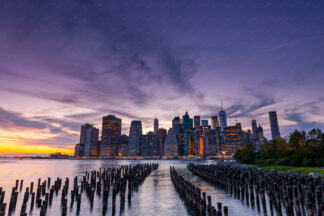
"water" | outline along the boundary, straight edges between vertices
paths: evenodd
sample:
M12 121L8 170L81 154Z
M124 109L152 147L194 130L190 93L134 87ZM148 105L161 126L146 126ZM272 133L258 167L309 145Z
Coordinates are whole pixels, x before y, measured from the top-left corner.
M16 179L24 179L24 187L23 192L19 193L17 207L14 215L19 215L25 187L29 187L31 181L34 181L34 192L37 185L38 178L42 178L42 181L51 176L52 184L57 177L63 178L63 184L66 177L70 177L70 185L73 181L74 176L83 176L86 171L90 171L96 169L115 166L148 162L160 164L159 169L154 171L148 176L137 192L133 193L131 207L127 203L127 196L125 208L123 212L119 212L119 195L117 195L116 206L116 215L160 215L164 216L179 215L191 215L175 190L170 178L169 170L170 166L173 166L184 176L212 197L212 203L216 208L216 202L222 202L223 206L229 206L229 215L264 215L264 212L258 212L256 208L246 205L246 203L232 197L224 191L213 186L196 176L191 174L186 168L188 162L176 160L133 161L127 160L26 160L18 160L0 159L0 187L3 187L6 192L5 202L7 203L7 210L8 210L11 188L15 186ZM83 194L81 205L80 215L101 215L102 209L102 201L96 195L93 208L90 212L89 203L84 193ZM53 205L47 209L47 215L61 215L60 201L61 195L53 198ZM30 200L27 206L28 215L40 215L39 209L35 207L32 213L29 212L30 206ZM68 215L76 215L76 202L73 209L68 208ZM105 215L111 215L111 193L109 198L108 213ZM68 207L70 203L70 193L68 199Z

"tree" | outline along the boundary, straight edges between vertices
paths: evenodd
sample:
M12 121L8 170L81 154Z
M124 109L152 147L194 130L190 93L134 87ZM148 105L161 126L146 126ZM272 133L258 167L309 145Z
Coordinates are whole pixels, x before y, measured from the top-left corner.
M300 131L302 132L295 130L291 135L290 133L289 144L288 142L289 146L289 149L292 150L300 150L305 144L306 136L306 132L304 131Z
M255 151L255 147L250 143L246 145L241 149L240 149L235 153L234 158L236 160L239 162L244 163L248 163L250 164L255 162L255 155L256 155Z

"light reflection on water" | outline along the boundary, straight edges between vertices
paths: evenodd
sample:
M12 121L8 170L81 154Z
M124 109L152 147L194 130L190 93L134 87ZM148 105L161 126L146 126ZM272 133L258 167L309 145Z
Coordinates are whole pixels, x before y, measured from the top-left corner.
M58 177L63 178L63 182L66 177L70 177L70 183L72 183L73 177L77 175L81 177L86 171L90 171L96 169L122 165L128 164L145 163L147 162L160 164L159 169L154 171L144 182L140 187L138 192L133 194L132 198L131 207L127 203L127 197L125 208L123 213L119 212L119 195L117 195L116 204L116 215L164 215L168 216L175 215L191 215L175 190L170 178L169 171L170 166L175 166L181 173L184 176L191 181L203 191L212 196L213 205L216 206L216 202L222 202L223 206L225 205L229 207L229 215L262 215L256 209L246 205L242 201L235 199L220 189L218 189L208 183L193 175L185 167L190 162L175 160L134 161L122 160L10 160L0 159L0 187L3 187L6 192L5 203L9 203L11 188L15 186L15 179L24 179L24 187L29 187L31 180L37 185L38 178L42 178L42 181L47 179L47 177L51 177L53 182ZM80 215L101 215L102 207L102 201L95 197L93 210L90 212L89 203L83 193ZM61 215L60 204L60 194L53 198L53 205L47 209L47 215ZM23 196L24 189L23 192L19 194L17 208L14 215L19 215ZM76 203L73 209L68 208L68 215L76 215ZM109 198L109 202L107 215L111 215L111 192ZM29 215L39 215L39 209L35 208ZM29 211L30 205L28 201L27 213ZM70 200L67 202L69 207ZM69 194L68 199L71 199Z

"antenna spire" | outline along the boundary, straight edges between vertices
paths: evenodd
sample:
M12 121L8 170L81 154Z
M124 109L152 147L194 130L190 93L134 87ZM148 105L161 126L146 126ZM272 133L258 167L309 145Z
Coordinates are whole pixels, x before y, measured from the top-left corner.
M223 110L222 98L221 101L221 110Z

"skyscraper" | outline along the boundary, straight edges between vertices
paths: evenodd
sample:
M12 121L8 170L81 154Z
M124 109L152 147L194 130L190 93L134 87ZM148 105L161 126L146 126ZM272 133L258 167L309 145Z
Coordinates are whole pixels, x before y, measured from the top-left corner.
M211 119L211 125L213 130L214 130L218 127L220 127L218 119L218 116L212 116Z
M149 132L145 135L142 135L140 139L141 155L142 156L150 156L159 157L160 155L160 148L158 136L151 132Z
M208 120L201 120L203 128L204 126L208 126Z
M75 145L75 149L74 156L76 157L80 157L80 144L79 143Z
M157 118L154 118L154 133L156 136L159 128L159 122Z
M269 111L269 115L271 130L272 138L273 140L278 139L280 138L280 134L278 122L277 117L277 115L275 111L271 111L270 113Z
M131 122L131 125L129 135L128 153L128 156L140 156L140 139L142 135L142 126L141 121L137 121L135 120Z
M200 125L200 116L194 116L194 127L195 129L199 129Z
M258 136L256 149L258 150L260 149L260 145L263 145L265 141L264 135L263 133L263 129L259 123L259 127L257 128L257 132Z
M128 145L129 139L127 135L125 134L124 134L120 136L120 140L118 150L118 155L121 156L127 156L128 154Z
M257 134L257 124L256 120L252 120L252 138L253 140L257 139L258 135Z
M87 130L92 127L94 126L92 125L87 123L83 125L81 125L80 136L80 141L79 152L79 156L86 156L84 155L85 141L86 143Z
M193 124L193 120L189 117L188 112L186 112L182 119L183 131L183 136L184 141L183 146L183 155L185 155L185 156L189 154L189 149L193 149L194 147L194 139Z
M164 145L167 134L167 130L163 128L159 128L157 132L159 142L160 150L160 156L163 157L164 153Z
M223 107L219 113L219 117L221 130L223 132L227 126L226 112L223 110Z
M166 139L164 145L164 156L167 157L174 157L178 156L178 144L177 135L174 128L170 128L166 137Z
M252 145L257 149L258 149L258 144L259 146L258 139L259 139L258 132L257 123L255 119L253 119L251 123L252 125L251 124L252 129L251 140L250 140Z
M100 130L94 127L90 127L92 128L88 128L86 132L86 139L84 151L84 156L87 157L97 157L98 147L99 131Z
M206 141L206 145L205 146L209 148L205 151L205 155L212 156L217 156L218 150L218 135L216 131L217 130L209 130L205 136Z
M121 128L122 120L118 118L117 118L113 115L103 116L102 130L102 134L101 149L100 153L101 157L116 156L117 156L118 147L121 134Z
M180 119L179 117L175 117L172 121L172 128L173 128L176 135L179 136L180 132Z
M233 154L236 150L240 149L243 145L242 135L241 126L237 124L236 126L232 126L225 128L224 135L224 142L223 151L224 151L229 155Z

